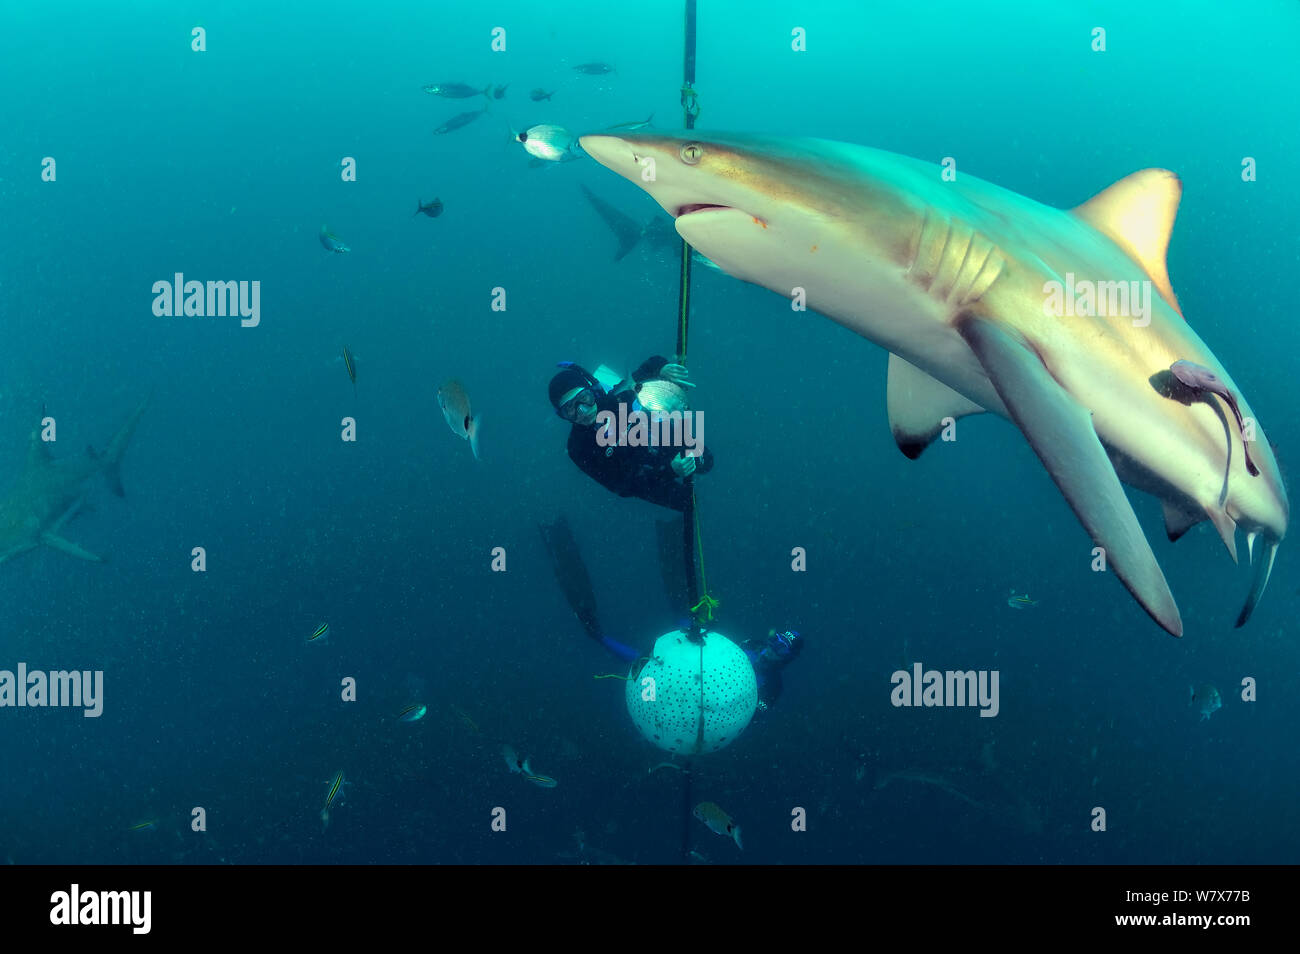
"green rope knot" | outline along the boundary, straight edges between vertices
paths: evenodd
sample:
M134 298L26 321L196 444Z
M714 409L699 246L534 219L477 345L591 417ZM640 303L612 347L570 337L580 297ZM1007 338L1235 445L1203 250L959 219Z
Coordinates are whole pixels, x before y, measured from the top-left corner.
M691 607L691 613L698 620L702 617L705 622L712 622L714 618L714 612L720 604L719 601L706 593L704 596L695 606Z
M680 103L687 115L694 119L700 115L701 108L699 104L697 91L689 84L684 84L681 89Z

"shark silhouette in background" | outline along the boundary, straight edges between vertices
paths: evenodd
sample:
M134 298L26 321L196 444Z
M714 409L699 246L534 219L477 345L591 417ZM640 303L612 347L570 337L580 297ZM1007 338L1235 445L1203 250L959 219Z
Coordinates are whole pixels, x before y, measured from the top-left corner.
M121 460L148 402L147 398L134 411L100 454L89 448L82 454L56 459L52 456L49 443L42 440L39 428L32 433L25 470L10 491L0 502L0 564L43 544L77 558L94 562L103 562L103 558L62 537L63 527L82 509L92 478L102 474L115 495L124 496L120 473Z
M802 288L809 306L890 351L887 403L893 437L907 457L917 457L951 419L988 410L1008 418L1020 429L1112 569L1150 616L1174 636L1184 631L1176 603L1120 481L1159 497L1171 541L1202 520L1211 521L1236 561L1235 530L1244 530L1256 573L1237 625L1246 623L1266 586L1289 516L1289 503L1273 453L1237 385L1182 316L1164 261L1182 189L1177 175L1157 168L1133 173L1072 210L1055 209L967 174L945 177L937 165L866 147L826 141L726 134L635 133L585 135L580 142L590 157L641 187L674 218L677 233L730 275L794 298ZM1082 287L1155 289L1139 319L1128 313L1053 314L1050 289Z

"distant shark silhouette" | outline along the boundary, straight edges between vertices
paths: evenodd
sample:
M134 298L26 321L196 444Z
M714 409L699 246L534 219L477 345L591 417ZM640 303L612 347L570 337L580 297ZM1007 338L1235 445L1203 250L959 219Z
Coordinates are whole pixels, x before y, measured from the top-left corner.
M609 203L596 195L584 185L579 185L585 196L616 238L617 246L613 262L621 260L644 240L647 245L662 250L680 250L681 240L676 231L672 220L656 215L642 225ZM708 268L717 269L717 265L693 248L692 257L696 262Z
M102 472L115 495L124 496L120 475L120 463L138 422L148 403L146 398L130 416L101 455L88 448L86 453L56 460L51 455L49 443L41 440L39 429L33 432L25 470L14 487L0 503L0 564L43 544L86 561L103 562L102 558L60 536L62 529L80 510L85 500L90 479Z

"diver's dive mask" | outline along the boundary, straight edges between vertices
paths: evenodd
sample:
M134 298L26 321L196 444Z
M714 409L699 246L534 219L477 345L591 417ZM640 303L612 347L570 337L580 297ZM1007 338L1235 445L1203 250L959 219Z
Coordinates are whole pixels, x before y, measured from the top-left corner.
M596 408L596 398L591 388L583 387L574 389L564 395L557 409L557 414L563 419L572 423L576 423L595 412Z

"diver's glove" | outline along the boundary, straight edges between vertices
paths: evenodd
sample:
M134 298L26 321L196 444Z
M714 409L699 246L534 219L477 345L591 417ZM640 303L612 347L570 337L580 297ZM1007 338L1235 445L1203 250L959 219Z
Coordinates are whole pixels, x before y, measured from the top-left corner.
M685 478L694 473L697 467L697 458L693 456L686 456L680 452L671 460L671 466L674 472L677 476Z
M696 385L688 379L689 373L688 369L683 365L672 363L667 363L661 368L659 375L664 379L681 387L688 388L696 387Z

